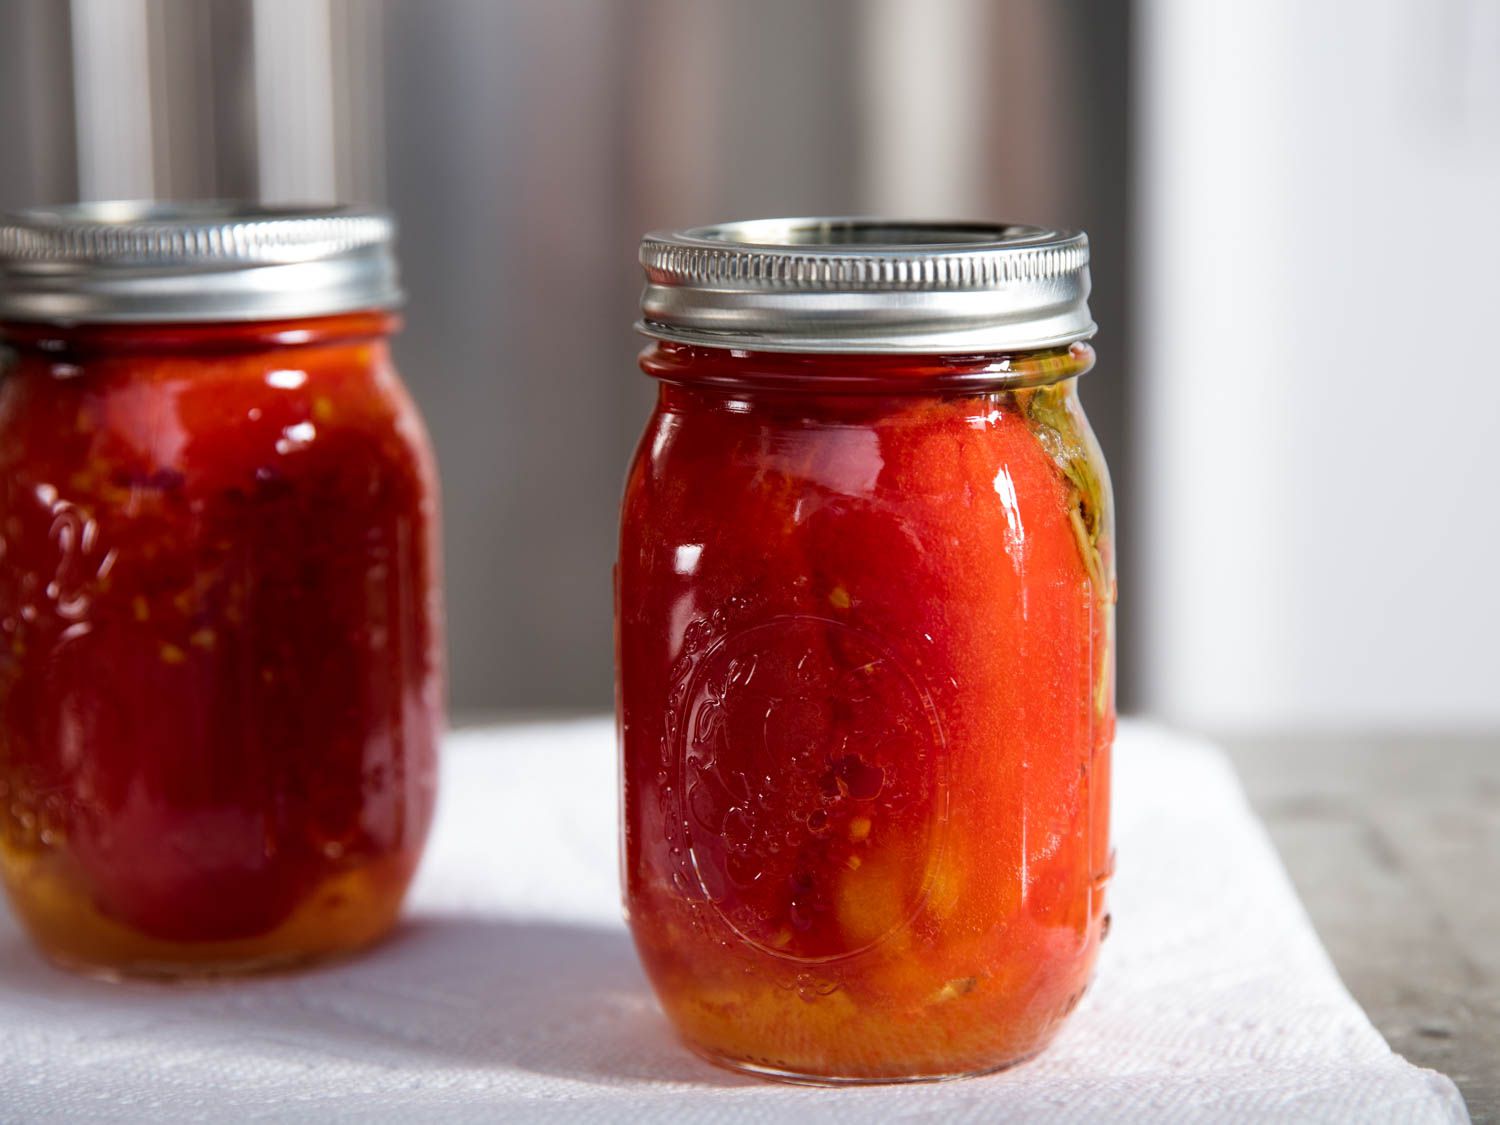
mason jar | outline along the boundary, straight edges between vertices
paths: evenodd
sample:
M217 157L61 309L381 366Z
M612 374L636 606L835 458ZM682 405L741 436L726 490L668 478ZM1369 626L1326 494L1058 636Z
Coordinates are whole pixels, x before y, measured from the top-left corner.
M233 205L96 204L18 213L0 221L0 621L0 868L15 913L43 952L61 964L95 974L201 975L281 967L365 946L391 927L429 829L444 703L437 476L422 421L392 364L388 343L399 299L390 218L376 211L276 209Z
M741 222L645 237L642 369L658 382L657 403L626 481L617 570L617 699L622 758L624 898L637 949L665 1012L689 1047L728 1067L791 1080L837 1083L945 1078L999 1069L1040 1051L1084 994L1108 920L1110 749L1115 727L1112 624L1115 595L1111 501L1107 472L1078 400L1077 382L1094 364L1085 235L1025 226L813 219Z

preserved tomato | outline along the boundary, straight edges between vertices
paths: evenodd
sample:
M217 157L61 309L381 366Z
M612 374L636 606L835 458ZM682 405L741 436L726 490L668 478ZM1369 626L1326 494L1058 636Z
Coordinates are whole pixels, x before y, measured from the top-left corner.
M689 1045L717 1062L768 1075L821 1082L903 1080L984 1072L1036 1053L1082 996L1107 924L1109 753L1115 724L1112 678L1113 552L1108 476L1076 399L1076 380L1094 361L1087 344L990 355L793 354L656 342L641 365L663 383L626 486L617 574L618 703L622 736L625 900L637 948L664 1008Z
M292 963L361 947L393 923L431 821L443 700L435 470L422 423L388 359L392 314L368 310L331 316L240 323L0 325L11 358L0 388L0 866L15 911L46 954L66 965L101 973L186 974L228 972Z

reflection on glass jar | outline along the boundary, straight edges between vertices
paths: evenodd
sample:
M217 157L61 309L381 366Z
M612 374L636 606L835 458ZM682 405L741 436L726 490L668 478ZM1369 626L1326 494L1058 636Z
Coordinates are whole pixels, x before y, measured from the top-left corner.
M43 950L61 963L93 972L175 975L237 971L294 963L367 945L392 925L430 823L443 704L436 474L420 419L388 358L389 302L357 289L331 297L359 303L355 310L303 318L265 315L251 294L220 294L211 318L189 300L170 323L121 314L102 299L90 324L49 320L32 281L13 259L0 277L0 339L11 352L0 398L0 862L15 911ZM231 221L223 215L149 215L157 226ZM84 298L111 262L85 262ZM163 274L190 268L167 260Z
M1076 289L1072 338L1017 347L1014 325L985 328L997 345L946 355L953 304L980 292L983 317L1014 313L977 272L978 257L1024 280L1025 254L1037 247L1059 259L1082 241L1050 234L822 225L811 231L752 224L647 241L647 331L662 338L641 359L661 390L626 486L617 577L619 697L624 783L624 890L635 942L665 1010L689 1045L717 1062L766 1075L826 1082L918 1079L982 1072L1028 1057L1043 1047L1085 991L1106 922L1114 584L1108 475L1077 400L1077 378L1092 366L1082 260L1061 262ZM917 319L873 342L857 335L868 305L840 325L797 320L812 292L829 305L870 297L886 261L946 260L953 286L928 285L951 314L938 328ZM735 286L760 301L729 348L711 332L734 320ZM699 242L722 256L712 279L693 276ZM817 241L821 280L797 280L807 241Z

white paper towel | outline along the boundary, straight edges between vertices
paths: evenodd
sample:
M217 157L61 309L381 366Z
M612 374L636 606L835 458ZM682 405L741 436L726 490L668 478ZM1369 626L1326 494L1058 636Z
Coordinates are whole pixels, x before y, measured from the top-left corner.
M1341 985L1226 761L1216 750L1155 729L1124 723L1117 750L1115 814L1119 867L1112 893L1113 927L1094 988L1047 1053L999 1076L946 1084L833 1090L790 1087L743 1078L704 1064L676 1045L654 1005L619 917L616 853L616 776L612 726L604 719L460 733L449 740L438 825L403 928L390 942L358 961L296 975L208 985L104 984L55 972L33 954L9 917L0 917L0 1120L530 1120L716 1122L943 1120L1464 1122L1468 1115L1451 1081L1394 1055Z

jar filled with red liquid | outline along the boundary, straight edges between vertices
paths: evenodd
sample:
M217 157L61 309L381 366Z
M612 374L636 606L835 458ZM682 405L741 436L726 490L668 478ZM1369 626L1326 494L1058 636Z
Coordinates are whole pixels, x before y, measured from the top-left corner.
M626 482L617 573L617 696L623 760L623 877L627 913L640 956L667 1016L693 1050L736 1069L793 1080L830 1083L932 1079L990 1071L1040 1051L1084 994L1108 920L1110 750L1114 729L1112 512L1107 472L1078 400L1077 381L1093 365L1085 236L1021 226L789 219L733 224L646 237L642 368L659 382L658 400Z
M430 823L444 702L436 472L423 425L392 364L388 344L399 298L388 217L375 211L98 204L17 213L0 221L0 863L13 911L44 953L61 964L97 974L202 975L279 967L357 949L393 924Z

